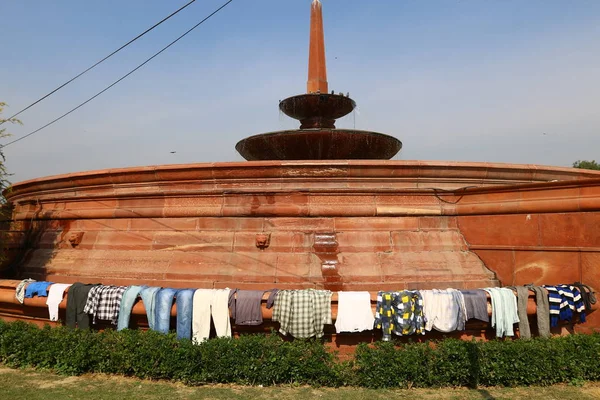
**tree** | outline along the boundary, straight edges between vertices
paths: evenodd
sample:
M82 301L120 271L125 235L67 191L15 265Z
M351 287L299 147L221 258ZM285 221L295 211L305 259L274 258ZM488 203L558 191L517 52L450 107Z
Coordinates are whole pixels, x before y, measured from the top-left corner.
M586 169L595 170L600 170L600 164L599 164L594 160L589 161L587 160L579 160L573 163L574 168Z
M3 204L5 201L2 192L8 188L9 184L8 177L9 175L6 169L5 162L5 157L3 152L3 148L0 144L0 200ZM18 124L22 124L21 121L15 118L3 119L2 117L2 113L7 105L6 103L0 101L0 139L5 138L10 136L10 134L6 132L6 128L2 128L2 125L6 123Z
M10 183L8 180L9 174L5 165L5 157L3 152L3 148L0 144L0 271L2 270L6 261L8 263L6 243L6 236L10 228L12 214L12 210L10 204L7 204L3 195L5 190L9 187ZM0 139L11 136L2 125L9 123L12 124L21 124L21 121L15 118L2 119L2 113L7 104L0 101Z

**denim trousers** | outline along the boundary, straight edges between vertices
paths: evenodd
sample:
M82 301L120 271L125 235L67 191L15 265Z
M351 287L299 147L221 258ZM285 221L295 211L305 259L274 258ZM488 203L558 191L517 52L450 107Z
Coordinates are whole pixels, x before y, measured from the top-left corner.
M191 339L192 315L192 310L194 290L190 289L181 289L163 288L156 294L155 317L155 330L165 334L169 332L172 305L174 299L176 300L177 312L177 337Z
M191 289L182 289L177 292L176 296L177 318L177 339L191 339L192 331L192 320L193 298L195 290Z
M155 330L155 313L156 299L156 295L161 288L159 287L146 287L142 289L140 294L146 311L149 327L151 330Z
M117 328L118 331L125 329L129 327L130 318L132 309L140 293L145 287L143 286L130 286L124 291L122 298L118 317Z

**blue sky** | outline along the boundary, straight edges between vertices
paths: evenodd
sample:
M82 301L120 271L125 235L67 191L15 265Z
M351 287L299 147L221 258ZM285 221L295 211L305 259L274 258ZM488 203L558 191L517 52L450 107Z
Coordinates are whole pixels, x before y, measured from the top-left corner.
M355 113L337 122L339 127L379 131L399 138L405 144L397 159L509 162L568 166L578 159L600 159L600 1L594 0L438 0L323 0L329 88L349 93L359 106ZM67 118L29 138L4 149L14 182L42 176L85 170L144 165L242 160L233 147L240 139L257 133L296 128L299 123L279 114L278 100L305 91L306 80L310 0L234 0L227 8L122 83ZM1 1L0 6L4 48L0 56L0 100L10 104L7 114L19 109L56 87L188 1L184 0L107 0L100 2L65 0ZM75 106L114 81L221 5L224 0L198 0L192 6L85 76L21 116L25 126L9 128L15 137L28 133Z

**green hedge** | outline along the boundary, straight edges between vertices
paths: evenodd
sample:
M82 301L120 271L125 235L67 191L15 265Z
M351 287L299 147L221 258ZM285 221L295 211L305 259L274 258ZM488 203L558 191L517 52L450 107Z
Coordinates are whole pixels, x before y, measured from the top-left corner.
M480 342L469 342L452 339L425 343L398 344L380 341L374 345L361 344L357 348L355 356L351 361L341 361L319 341L311 340L284 341L276 335L246 335L236 339L223 338L210 340L195 346L190 340L178 340L174 334L164 335L150 331L128 330L117 332L110 330L102 332L48 327L41 329L22 322L7 323L0 320L0 362L10 367L29 367L52 370L64 374L76 375L93 372L125 375L148 379L161 379L182 381L188 384L227 383L262 385L287 384L307 384L317 386L332 386L351 385L375 388L394 387L499 386L542 385L600 379L600 334L576 335L550 339L515 340Z

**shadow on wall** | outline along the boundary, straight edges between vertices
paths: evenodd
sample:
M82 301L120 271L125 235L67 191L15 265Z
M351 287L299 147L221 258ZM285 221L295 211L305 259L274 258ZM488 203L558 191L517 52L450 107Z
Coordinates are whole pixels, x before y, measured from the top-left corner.
M52 221L38 220L35 214L30 221L13 221L12 218L13 207L11 203L3 205L1 210L0 229L1 256L0 259L0 278L9 279L23 279L22 272L20 268L27 260L33 250L38 247L42 237L50 233L55 236L54 241L61 235L61 231L48 229ZM44 264L52 258L54 253L50 251L46 253L47 258L43 260Z

